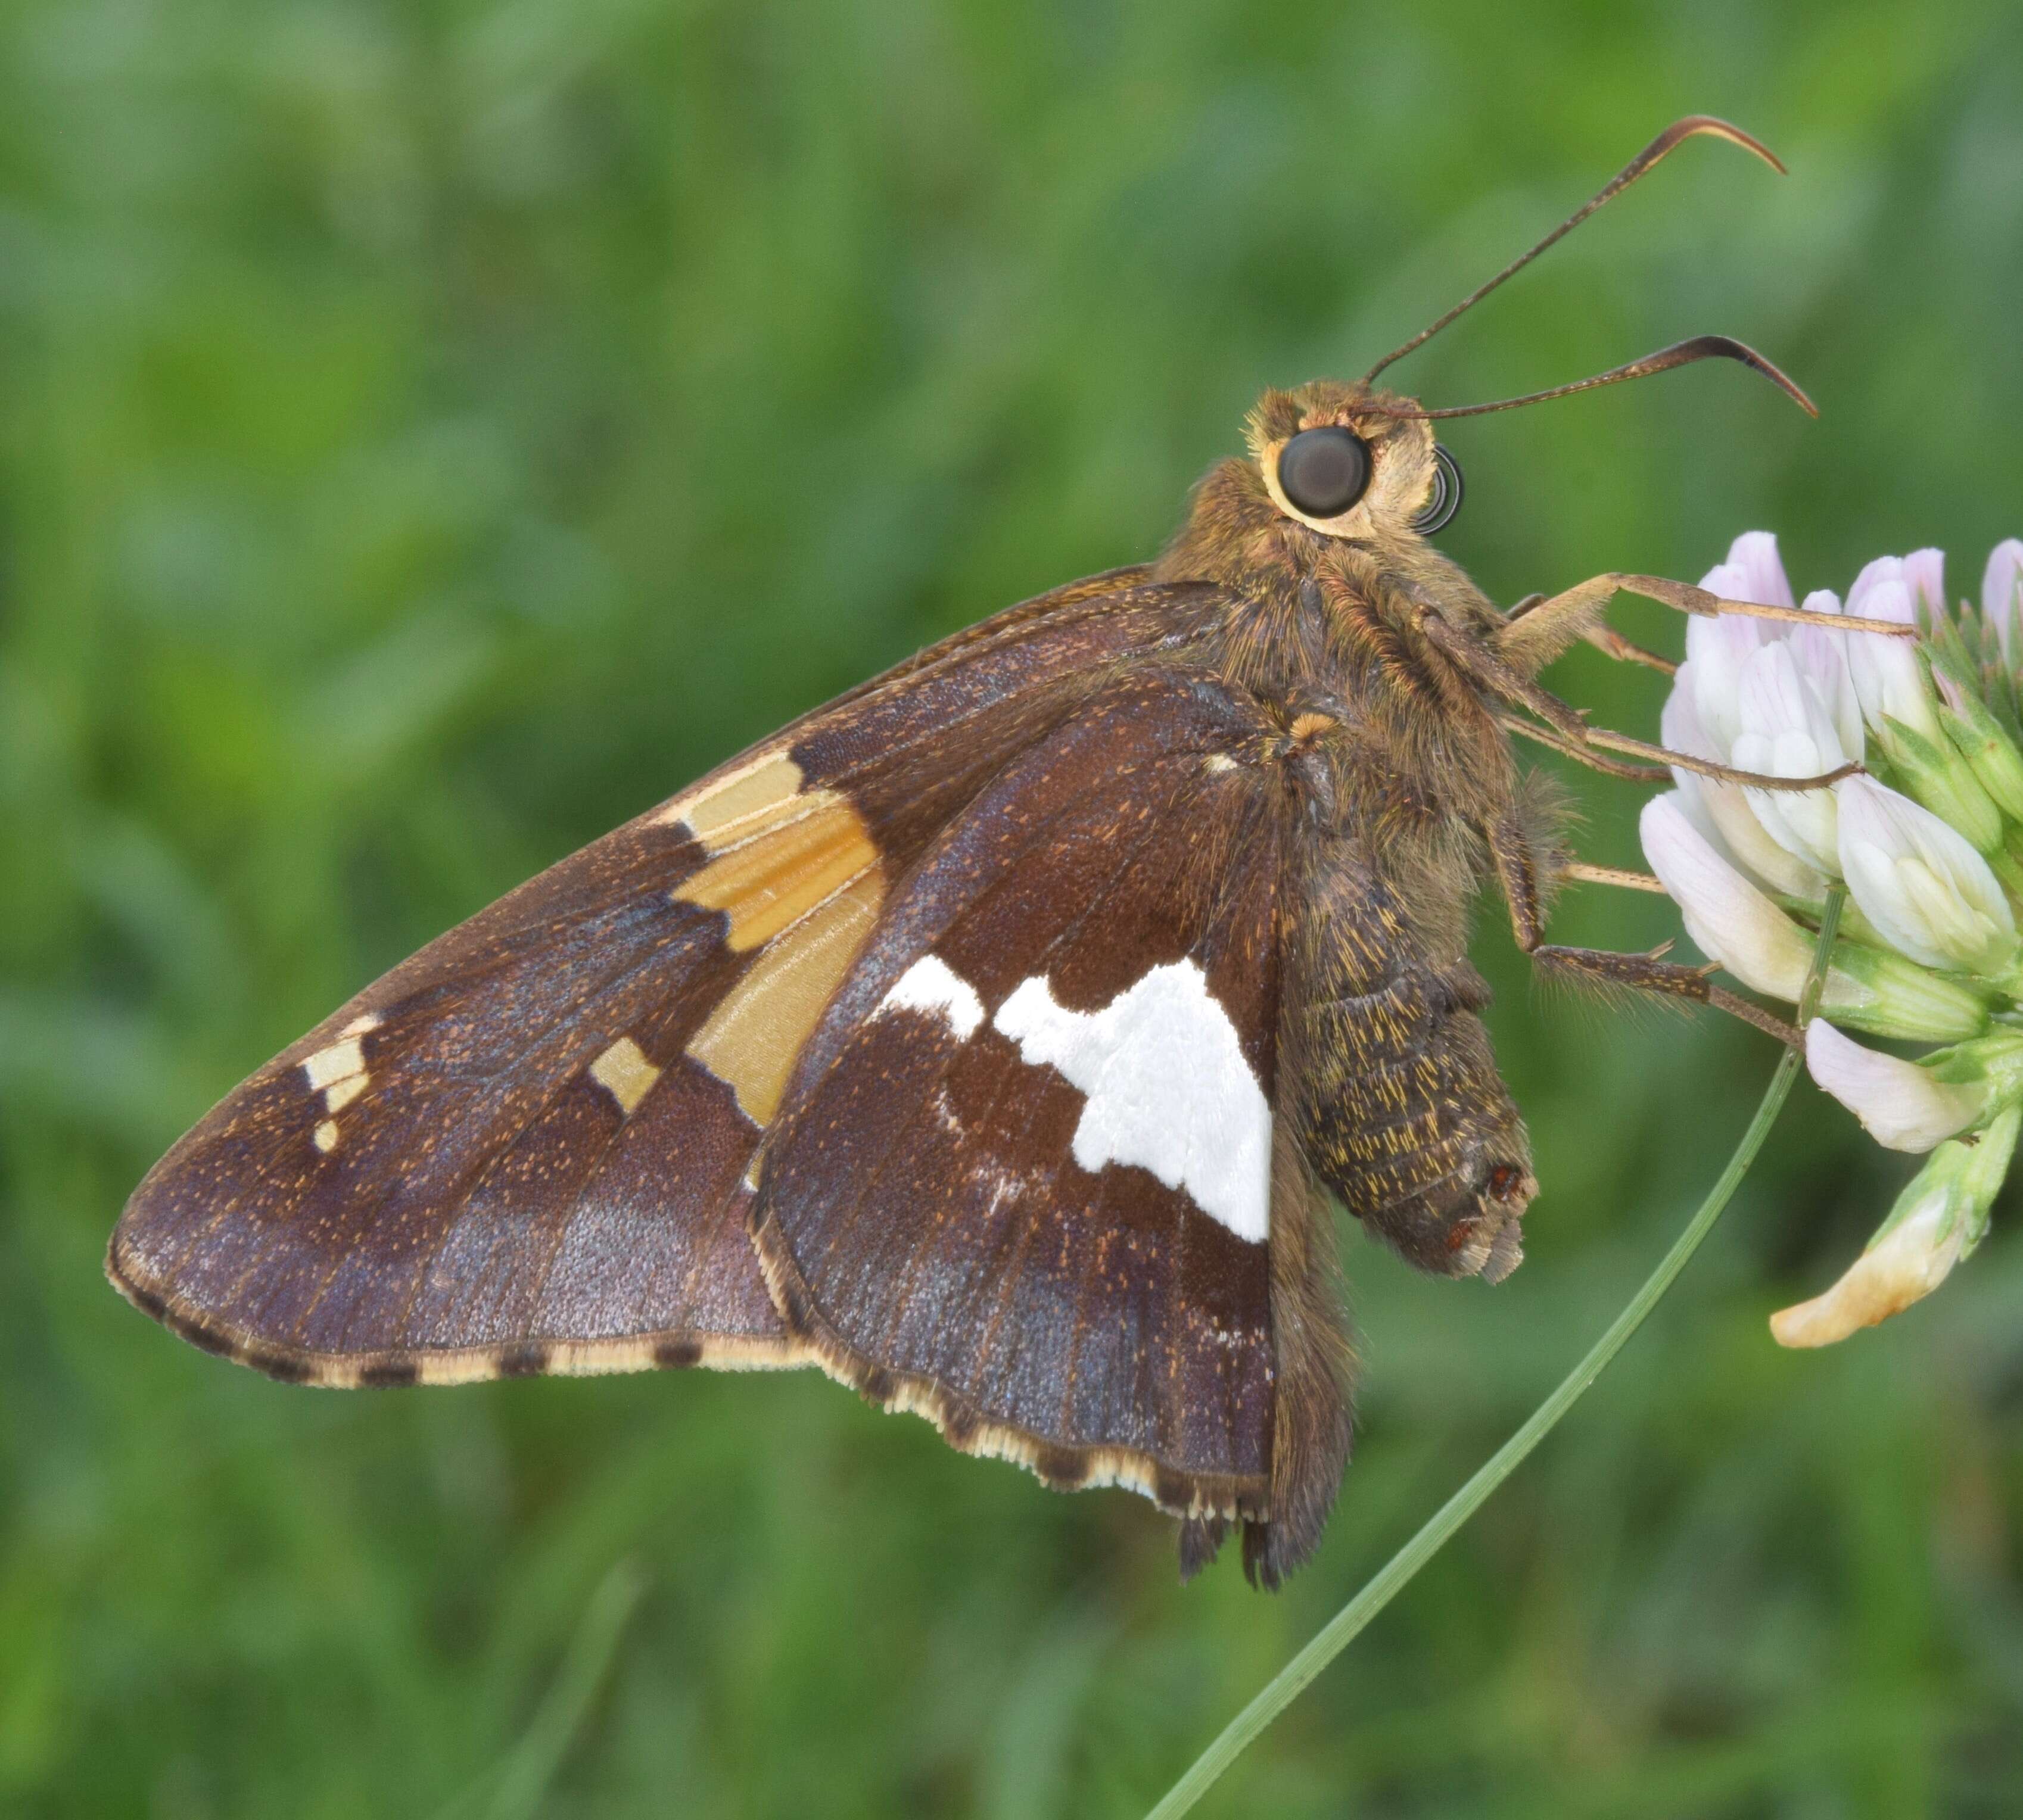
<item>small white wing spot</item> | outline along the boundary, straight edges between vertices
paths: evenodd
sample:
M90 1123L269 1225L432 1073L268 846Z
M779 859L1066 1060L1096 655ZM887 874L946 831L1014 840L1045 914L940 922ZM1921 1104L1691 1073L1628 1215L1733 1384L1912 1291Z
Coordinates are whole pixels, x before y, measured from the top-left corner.
M310 1055L302 1064L311 1091L321 1091L335 1081L366 1073L360 1040L352 1036Z
M613 1095L625 1116L630 1117L664 1072L649 1062L635 1041L628 1036L620 1038L591 1063L589 1072L592 1078Z
M302 1065L309 1089L321 1094L326 1113L333 1115L363 1094L371 1081L363 1055L362 1037L379 1025L379 1019L369 1014L352 1021L342 1040L310 1055ZM333 1117L327 1117L316 1127L313 1135L318 1149L326 1154L335 1147L340 1133Z
M938 1015L962 1040L967 1041L981 1024L984 1015L982 1002L972 987L937 956L929 953L916 961L889 990L879 1006L880 1014L891 1009L914 1009Z
M345 1026L340 1035L345 1037L357 1037L369 1033L380 1027L382 1021L376 1014L363 1014Z
M1027 1064L1052 1065L1087 1097L1072 1142L1075 1162L1092 1173L1111 1163L1142 1166L1168 1186L1183 1189L1203 1212L1242 1240L1261 1244L1268 1238L1271 1116L1269 1106L1244 1056L1236 1030L1193 960L1154 967L1105 1007L1088 1014L1063 1007L1043 977L1028 978L998 1008L993 1026L1017 1043Z

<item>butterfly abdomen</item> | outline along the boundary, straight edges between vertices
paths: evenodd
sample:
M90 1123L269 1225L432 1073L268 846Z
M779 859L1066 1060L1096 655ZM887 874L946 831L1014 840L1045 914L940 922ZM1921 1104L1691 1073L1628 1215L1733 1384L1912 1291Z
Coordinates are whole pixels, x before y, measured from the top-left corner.
M1519 1222L1535 1187L1524 1127L1498 1071L1479 1013L1490 992L1456 942L1445 952L1429 937L1447 917L1420 919L1352 834L1310 854L1308 889L1297 897L1300 926L1288 947L1289 998L1297 1028L1288 1033L1289 1054L1297 1054L1296 1124L1314 1172L1368 1228L1419 1266L1443 1275L1481 1274L1498 1281L1521 1259Z

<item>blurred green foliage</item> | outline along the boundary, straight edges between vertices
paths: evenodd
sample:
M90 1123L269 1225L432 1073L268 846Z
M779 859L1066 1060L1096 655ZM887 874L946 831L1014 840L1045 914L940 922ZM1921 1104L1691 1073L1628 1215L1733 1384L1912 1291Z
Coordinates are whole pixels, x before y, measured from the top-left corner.
M2005 0L1414 7L1213 0L927 5L924 0L20 0L0 12L0 1811L26 1815L1130 1815L1519 1418L1627 1296L1743 1124L1772 1059L1749 1032L1542 1000L1487 914L1498 1041L1541 1158L1527 1267L1502 1288L1426 1283L1353 1237L1348 1255L1366 1358L1359 1452L1321 1558L1274 1600L1225 1563L1183 1592L1165 1521L1123 1493L1059 1498L812 1376L516 1383L452 1392L331 1396L273 1385L180 1346L119 1303L98 1274L105 1232L146 1164L232 1081L419 942L787 718L947 630L1058 581L1154 552L1262 386L1359 369L1494 269L1679 112L1729 114L1787 156L1784 182L1721 147L1694 146L1399 374L1435 403L1492 397L1585 374L1690 332L1736 332L1789 364L1825 407L1816 427L1747 375L1713 369L1451 428L1471 494L1446 543L1503 601L1615 567L1697 576L1743 528L1778 528L1799 586L1844 586L1869 555L1938 541L1969 588L1991 541L2023 528L2023 24ZM1985 1251L1931 1303L1827 1355L1780 1354L1763 1317L1836 1274L1905 1173L1807 1087L1710 1249L1596 1396L1210 1800L1216 1815L1993 1816L2023 1807L2023 1248L2010 1203ZM1561 904L1559 938L1648 945L1671 931L1666 905L1586 894ZM1619 726L1654 727L1659 685L1579 652L1557 681ZM1634 792L1581 777L1592 858L1632 862ZM1632 633L1676 649L1677 627L1631 606Z

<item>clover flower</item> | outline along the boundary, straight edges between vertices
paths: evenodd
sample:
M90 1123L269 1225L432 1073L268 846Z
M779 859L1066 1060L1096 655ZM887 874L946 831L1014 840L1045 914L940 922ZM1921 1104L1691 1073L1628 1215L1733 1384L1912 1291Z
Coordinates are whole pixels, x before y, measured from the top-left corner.
M1676 788L1645 806L1640 828L1648 862L1680 908L1688 934L1710 958L1755 991L1795 1002L1806 975L1826 891L1838 882L1851 897L1805 1043L1809 1072L1885 1146L1930 1155L1860 1258L1824 1295L1773 1317L1772 1334L1789 1347L1829 1344L1922 1298L1979 1244L2023 1120L2023 540L2009 539L1988 557L1978 608L1946 606L1942 551L1878 558L1860 570L1846 598L1819 590L1803 602L1813 612L1917 627L1915 640L1733 617L1694 619L1663 722L1667 747L1735 769L1790 779L1825 774L1853 762L1864 771L1813 791L1766 791L1675 769ZM1724 598L1788 606L1794 598L1772 535L1741 536L1701 585ZM1928 1047L1913 1060L1857 1043L1843 1029Z

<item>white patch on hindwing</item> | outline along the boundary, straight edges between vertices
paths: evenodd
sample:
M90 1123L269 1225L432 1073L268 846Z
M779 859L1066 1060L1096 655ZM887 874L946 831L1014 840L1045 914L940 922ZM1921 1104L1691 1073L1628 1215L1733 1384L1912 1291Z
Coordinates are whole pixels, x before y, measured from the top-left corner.
M874 1016L894 1009L914 1009L938 1016L961 1040L968 1040L983 1020L983 1007L974 989L936 955L927 953L913 964L886 993Z
M1260 1244L1268 1239L1271 1116L1268 1103L1243 1054L1237 1032L1194 961L1187 959L1152 968L1107 1006L1091 1013L1061 1007L1044 977L1028 978L998 1007L993 1027L1016 1043L1026 1063L1052 1066L1087 1097L1072 1144L1077 1164L1092 1173L1111 1163L1143 1167L1168 1187L1181 1189L1207 1214L1239 1238Z

